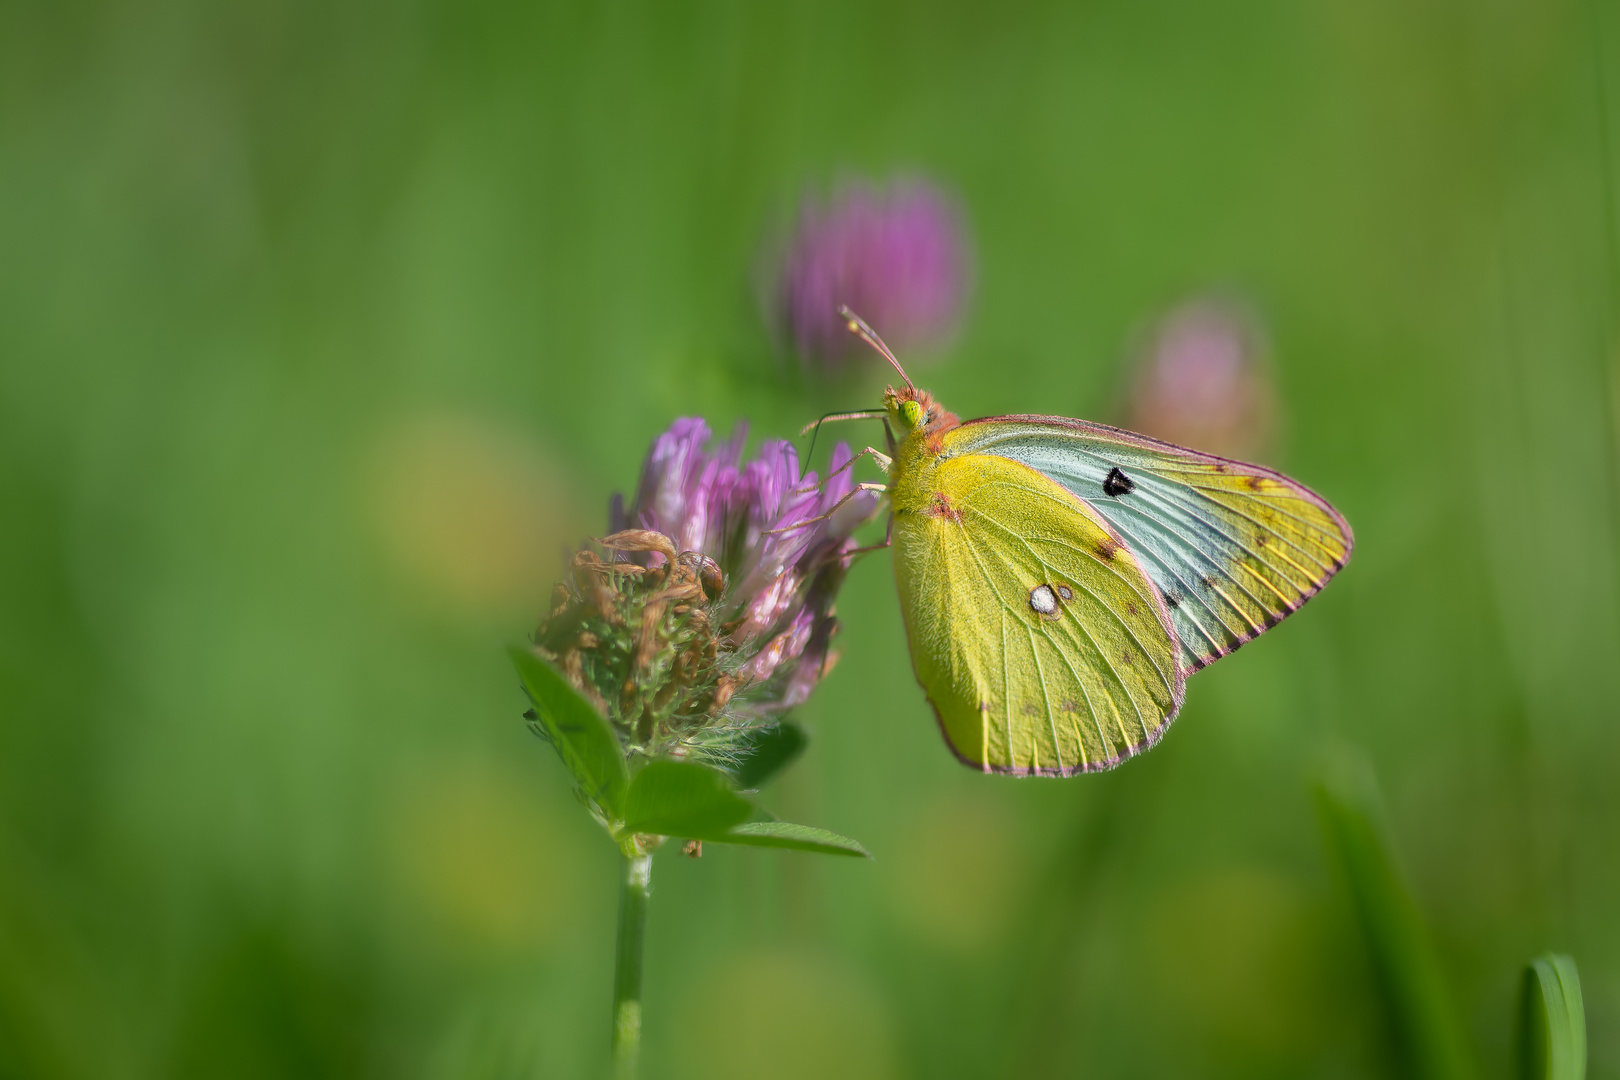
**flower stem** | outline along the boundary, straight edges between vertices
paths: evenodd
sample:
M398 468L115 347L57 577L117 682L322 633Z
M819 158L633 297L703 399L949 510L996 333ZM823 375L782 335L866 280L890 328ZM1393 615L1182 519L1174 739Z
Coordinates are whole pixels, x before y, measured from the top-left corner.
M641 1005L643 958L650 882L651 854L626 854L621 889L616 951L612 1048L615 1080L632 1080L636 1077L641 1031Z

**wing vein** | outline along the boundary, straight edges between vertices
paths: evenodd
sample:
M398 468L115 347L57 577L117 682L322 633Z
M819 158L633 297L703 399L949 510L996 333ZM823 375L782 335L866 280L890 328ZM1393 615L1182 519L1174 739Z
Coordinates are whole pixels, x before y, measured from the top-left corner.
M1173 695L1173 681L1167 679L1164 672L1152 658L1150 650L1145 646L1133 627L1093 591L1077 581L1079 585L1101 610L1106 612L1125 632L1153 665L1162 682ZM1115 568L1084 547L1067 542L1060 538L1042 537L1047 542L1066 547L1070 550L1088 557L1091 561L1113 573L1121 582L1129 586L1129 580ZM1046 565L1029 545L1026 538L979 511L974 511L985 521L1020 543L1029 551L1032 557Z
M1065 768L1061 749L1061 744L1057 729L1056 712L1053 708L1043 669L1033 628L1026 626L1032 658L1046 707L1048 723L1053 741L1054 754L1059 772Z

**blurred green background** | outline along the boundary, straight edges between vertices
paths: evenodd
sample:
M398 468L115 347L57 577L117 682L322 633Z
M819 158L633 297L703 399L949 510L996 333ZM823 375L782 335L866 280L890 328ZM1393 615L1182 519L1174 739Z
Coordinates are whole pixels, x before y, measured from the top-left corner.
M1045 782L978 777L953 762L911 677L886 554L860 563L841 600L843 662L800 715L815 742L764 800L784 816L860 837L875 863L735 849L656 859L647 973L647 1077L1378 1076L1403 1068L1366 945L1313 809L1309 782L1333 761L1362 754L1378 773L1388 829L1485 1077L1507 1077L1518 970L1544 948L1571 952L1585 983L1594 1077L1620 1077L1620 623L1615 424L1620 12L1610 0L1240 0L1228 3L555 5L26 0L0 5L0 1077L589 1077L606 1063L617 855L572 799L562 767L521 725L522 697L500 647L532 629L563 546L602 529L607 493L633 487L645 446L677 414L785 437L828 405L869 406L882 372L828 390L784 370L757 309L759 251L801 195L847 175L928 174L958 195L977 248L975 301L959 339L918 377L963 416L1032 411L1110 418L1130 341L1164 307L1210 288L1239 290L1265 321L1288 435L1271 460L1333 499L1357 529L1355 561L1306 612L1191 682L1186 710L1159 749L1109 775Z

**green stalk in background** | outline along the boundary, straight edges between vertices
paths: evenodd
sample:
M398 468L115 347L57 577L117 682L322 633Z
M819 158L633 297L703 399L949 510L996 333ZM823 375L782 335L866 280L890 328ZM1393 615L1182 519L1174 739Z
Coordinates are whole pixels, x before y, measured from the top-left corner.
M1429 933L1399 873L1382 820L1375 779L1369 764L1358 758L1345 759L1315 786L1329 851L1341 868L1362 928L1385 1003L1408 1074L1424 1080L1475 1080L1480 1074Z

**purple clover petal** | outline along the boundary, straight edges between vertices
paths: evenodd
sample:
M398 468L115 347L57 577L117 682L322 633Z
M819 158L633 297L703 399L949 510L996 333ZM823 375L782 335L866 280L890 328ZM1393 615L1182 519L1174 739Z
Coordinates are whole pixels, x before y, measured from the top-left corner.
M835 446L829 465L829 478L824 487L823 506L821 512L825 513L854 487L853 470L844 467L852 460L853 455L847 444L840 443Z
M856 494L832 515L827 524L828 535L842 539L849 537L859 526L870 520L879 507L881 498L879 493L874 491L863 491Z
M762 590L779 577L788 567L797 562L821 535L826 523L800 524L818 516L820 499L816 492L810 492L790 500L775 520L769 524L772 529L797 526L786 531L763 536L760 543L757 560L739 589L745 594ZM814 473L806 477L807 482L813 482Z
M879 502L878 492L863 491L856 494L834 512L834 507L856 487L852 470L838 471L852 459L853 455L846 444L840 443L834 448L829 474L830 478L825 487L818 514L833 514L824 527L826 535L841 540L852 534L855 529L870 519Z
M838 627L837 621L829 616L818 620L803 651L799 656L797 668L783 686L780 705L784 710L795 706L805 701L826 670L831 635Z
M798 658L809 641L816 621L813 612L806 610L800 612L784 631L774 636L741 670L743 681L750 683L763 683L785 663Z
M732 635L739 644L745 644L768 634L784 617L802 604L801 588L802 575L790 571L777 576L748 598L742 616L742 621Z
M796 560L820 533L821 522L777 534L770 531L817 517L820 496L816 490L802 491L796 489L811 488L817 480L814 471L800 477L796 452L789 442L768 442L762 445L759 459L748 463L744 470L752 495L743 543L748 553L737 565L743 577L733 596L733 608L744 598L756 593L778 577L786 567Z
M786 441L766 441L752 460L743 460L747 428L740 424L728 440L716 443L703 420L683 417L653 442L634 504L609 508L615 530L630 525L663 532L683 551L697 551L716 561L725 575L725 595L718 600L717 624L724 624L722 647L732 659L739 688L726 708L737 717L769 718L804 699L821 675L835 621L831 614L832 600L846 573L845 555L856 546L850 535L879 505L876 493L859 492L825 521L815 521L856 488L847 444L834 447L829 481L819 486L816 472L801 474L796 449ZM644 566L654 557L638 555Z
M783 502L793 497L793 490L813 480L813 475L801 478L796 451L790 442L772 440L761 445L759 458L748 466L756 480L755 499L758 510L757 520L766 528L773 527L780 521Z
M738 468L747 436L747 424L740 421L734 429L731 438L715 447L699 489L693 493L694 507L701 506L701 516L695 512L691 523L678 540L683 549L703 551L719 561L727 540L727 534L732 515L733 496L739 480Z
M701 471L692 478L684 494L684 514L677 527L669 533L679 550L703 550L707 536L712 505L710 496L722 467L718 461L710 459L704 462Z
M700 475L706 463L704 448L711 435L706 423L699 418L682 418L674 421L669 430L655 440L644 469L641 483L631 515L642 527L674 535L686 518L694 474Z

